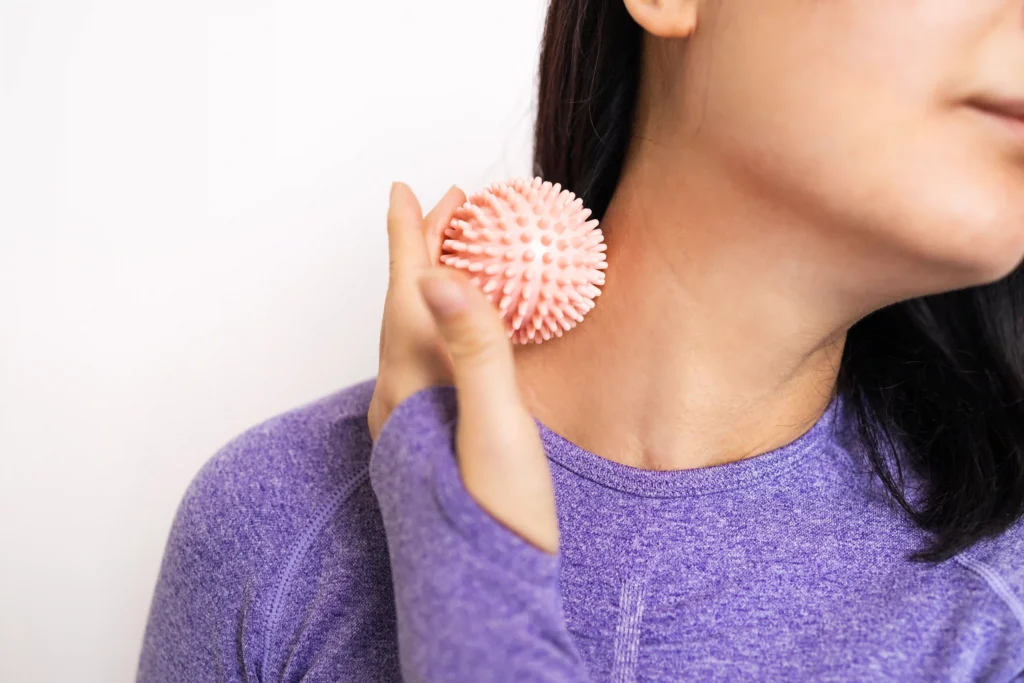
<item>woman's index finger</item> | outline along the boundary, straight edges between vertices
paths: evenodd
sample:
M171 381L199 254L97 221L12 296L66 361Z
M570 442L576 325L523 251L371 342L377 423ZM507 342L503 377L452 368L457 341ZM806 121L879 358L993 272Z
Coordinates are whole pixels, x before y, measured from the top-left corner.
M401 272L430 266L423 234L423 221L422 210L414 192L403 182L394 182L392 186L387 217L387 227L389 247L389 274L392 279Z

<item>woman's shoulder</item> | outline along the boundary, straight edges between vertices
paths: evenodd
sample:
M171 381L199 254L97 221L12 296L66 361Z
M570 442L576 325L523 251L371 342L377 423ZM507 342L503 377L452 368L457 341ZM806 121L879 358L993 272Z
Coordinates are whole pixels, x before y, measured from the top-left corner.
M991 590L1014 616L1024 631L1024 517L1020 517L1002 533L984 538L953 557L962 566L976 575L979 580L985 582Z
M180 503L174 524L189 536L177 540L187 543L205 543L213 549L231 548L232 561L248 563L252 570L264 565L273 570L296 542L313 533L347 500L355 495L369 494L368 467L372 446L366 416L375 381L371 379L354 384L258 422L230 439L209 458L192 479Z
M280 634L290 629L291 601L305 589L304 574L317 572L307 566L329 553L333 567L374 567L386 551L367 471L372 447L366 416L375 381L370 378L258 422L230 439L205 462L187 487L174 517L151 606L139 671L139 680L206 680L210 671L225 670L228 680L258 680L279 666L275 655ZM337 582L335 592L356 590Z
M206 503L236 506L240 503L273 507L275 517L287 512L300 516L311 511L349 485L366 470L372 445L366 418L375 380L369 379L341 389L260 421L230 439L209 458L191 482L185 497L204 499Z

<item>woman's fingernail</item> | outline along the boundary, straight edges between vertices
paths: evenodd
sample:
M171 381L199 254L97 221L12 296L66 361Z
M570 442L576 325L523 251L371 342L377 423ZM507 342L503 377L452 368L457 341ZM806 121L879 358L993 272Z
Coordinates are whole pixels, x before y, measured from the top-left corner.
M467 304L465 294L461 286L444 275L436 274L427 274L420 277L419 283L421 291L425 301L435 316L443 318L451 316L465 310Z
M398 181L393 181L390 188L389 197L389 202L393 203L398 185Z

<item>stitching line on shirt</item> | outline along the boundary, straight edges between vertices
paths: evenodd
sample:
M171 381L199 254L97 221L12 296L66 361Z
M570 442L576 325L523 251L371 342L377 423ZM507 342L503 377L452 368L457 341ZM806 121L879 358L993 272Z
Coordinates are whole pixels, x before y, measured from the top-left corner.
M266 681L277 623L280 617L285 596L301 559L306 553L314 540L320 533L338 509L356 489L369 479L369 465L364 465L319 511L307 526L305 531L296 543L278 582L276 592L265 617L264 653L261 660L260 679Z
M980 575L988 585L1006 604L1018 621L1022 629L1024 629L1024 604L1020 601L1006 582L992 567L980 561L962 554L958 554L953 557L957 562Z
M686 497L694 498L709 495L715 495L753 487L759 484L771 482L794 470L799 465L808 465L810 461L827 455L831 457L836 455L835 446L831 443L823 447L811 447L792 454L786 459L779 461L774 469L768 472L760 471L753 471L741 476L737 476L732 482L715 487L702 488L681 486L677 489L665 493L657 491L637 490L621 483L617 477L614 481L606 481L567 461L561 454L554 451L549 452L549 458L565 469L606 489L614 490L635 496L663 499L674 499Z
M636 679L641 630L650 573L653 559L650 555L646 541L652 513L650 508L646 508L633 538L631 557L627 576L620 590L620 602L619 619L616 629L611 680L615 683L635 683Z
M616 683L635 683L640 630L645 603L646 589L646 581L641 577L633 575L624 583L620 595L621 608L620 619L616 631L614 661L611 678Z

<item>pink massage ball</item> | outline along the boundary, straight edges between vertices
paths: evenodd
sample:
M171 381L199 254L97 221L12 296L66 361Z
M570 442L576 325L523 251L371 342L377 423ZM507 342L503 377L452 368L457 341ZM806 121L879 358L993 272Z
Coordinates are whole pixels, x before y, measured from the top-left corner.
M531 179L518 178L505 182L497 182L473 195L456 211L444 234L441 261L468 274L499 310L513 344L540 343L571 329L592 309L605 281L606 246L597 220L588 220L591 213L574 194L538 177Z

